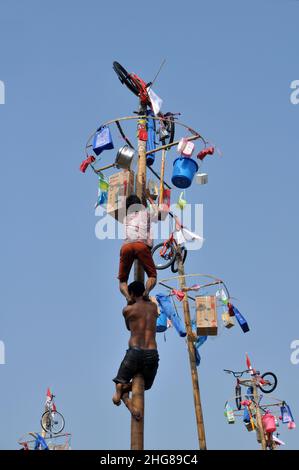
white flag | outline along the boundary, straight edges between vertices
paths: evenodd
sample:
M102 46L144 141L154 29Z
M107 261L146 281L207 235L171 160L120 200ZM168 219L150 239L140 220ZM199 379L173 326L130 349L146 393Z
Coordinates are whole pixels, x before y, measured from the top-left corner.
M163 100L149 87L148 86L147 90L149 98L151 102L152 107L155 115L156 115L160 112L163 102Z

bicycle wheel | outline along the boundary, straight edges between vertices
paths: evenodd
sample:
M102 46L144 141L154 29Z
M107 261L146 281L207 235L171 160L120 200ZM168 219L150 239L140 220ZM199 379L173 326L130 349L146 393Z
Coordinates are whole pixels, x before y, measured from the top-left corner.
M177 273L178 271L178 256L176 253L176 256L171 266L171 270L173 273ZM181 249L182 253L183 265L185 261L187 256L187 248L183 247Z
M162 242L153 247L152 251L152 255L155 266L157 270L162 270L167 268L172 265L172 264L175 259L177 253L173 245L171 244L168 245L166 250L164 254L162 256L160 253L162 249L163 247L164 249L164 242Z
M174 115L173 117L172 113L167 113L163 116L166 117L168 120L169 118L169 121L165 121L165 125L169 135L168 139L167 144L169 144L173 143L175 135L175 124Z
M56 411L46 411L42 416L41 421L41 425L43 430L51 434L57 434L61 433L64 428L65 424L65 422L64 418L61 413L60 413Z
M125 84L130 91L132 91L137 97L139 94L139 90L135 83L131 78L129 74L118 62L114 61L113 64L113 68L122 84Z
M269 393L273 392L276 388L278 380L277 379L276 375L271 372L267 372L262 375L261 374L261 378L267 382L266 384L260 384L258 385L261 391L265 393Z
M235 398L237 409L240 410L242 406L241 404L242 400L242 396L241 387L238 383L235 388Z

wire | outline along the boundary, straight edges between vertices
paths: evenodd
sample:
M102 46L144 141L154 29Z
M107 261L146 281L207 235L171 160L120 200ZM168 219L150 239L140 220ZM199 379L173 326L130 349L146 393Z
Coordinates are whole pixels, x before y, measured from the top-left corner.
M166 59L163 59L163 60L158 70L158 71L155 76L153 80L151 81L149 86L148 89L149 90L152 86L156 80L160 72L166 61Z

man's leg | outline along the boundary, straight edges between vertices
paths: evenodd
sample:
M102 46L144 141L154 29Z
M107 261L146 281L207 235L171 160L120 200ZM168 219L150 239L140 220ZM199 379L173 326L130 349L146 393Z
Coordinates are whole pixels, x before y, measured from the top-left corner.
M145 287L145 291L143 296L144 300L149 300L148 296L150 291L155 287L157 280L157 273L152 256L150 247L145 244L140 244L137 253L137 257L141 263L148 277Z
M142 418L141 412L134 408L132 404L132 400L129 395L129 391L126 392L122 394L122 400L130 412L133 417L138 421ZM132 386L131 387L132 389Z
M157 282L157 278L155 277L149 277L147 280L145 287L145 290L143 296L144 300L149 300L149 293L155 286Z
M122 390L123 384L118 383L116 384L115 385L115 392L112 398L113 403L117 406L119 406L121 404L122 392L123 394Z
M115 384L115 392L112 398L113 403L117 406L119 406L121 403L122 398L123 400L123 394L128 392L131 391L132 386L131 383L127 384L126 384L119 383Z
M129 276L134 260L134 248L133 244L128 244L122 246L120 253L119 272L118 276L119 282L119 287L120 291L125 297L128 303L128 304L133 303L128 291L128 283L127 283Z
M128 305L130 305L134 303L134 302L131 297L128 290L128 284L125 280L125 282L120 281L119 284L119 288L121 293L123 294L127 301Z

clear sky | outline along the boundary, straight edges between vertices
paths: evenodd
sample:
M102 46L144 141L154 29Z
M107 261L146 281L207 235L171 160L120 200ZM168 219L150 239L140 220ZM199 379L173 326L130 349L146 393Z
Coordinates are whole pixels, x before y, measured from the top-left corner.
M124 353L128 336L121 313L124 302L119 292L116 279L120 241L99 241L95 235L96 219L93 208L98 184L93 174L82 175L78 170L88 135L105 120L130 114L136 107L136 100L119 82L111 67L114 59L148 80L152 79L164 57L167 61L153 89L165 100L163 110L181 111L183 120L221 147L223 158L211 159L205 167L209 174L209 185L201 187L194 184L187 194L188 203L203 203L205 244L201 250L192 252L185 263L187 272L207 272L223 278L250 325L251 331L245 335L237 326L202 346L202 361L199 371L208 449L257 449L254 433L248 433L241 421L229 427L222 414L225 401L233 395L233 379L222 372L224 368L245 369L245 352L249 351L253 364L262 371L271 370L277 374L279 382L274 396L289 401L296 419L299 415L299 367L290 362L290 343L299 337L298 303L298 142L299 107L290 103L290 83L299 78L298 59L298 2L278 0L177 1L125 2L72 1L0 0L0 78L6 85L6 104L0 105L1 203L1 259L0 338L6 347L6 364L0 366L0 449L14 449L19 435L38 429L47 387L51 386L57 396L57 407L65 416L67 430L73 434L73 449L129 449L130 421L126 408L112 406L113 378ZM189 365L185 342L171 329L166 342L159 336L160 367L154 387L146 396L145 445L147 449L173 449L196 448L197 442ZM287 442L287 449L298 449L298 430L283 429L280 437ZM113 155L107 153L102 158L110 162Z

